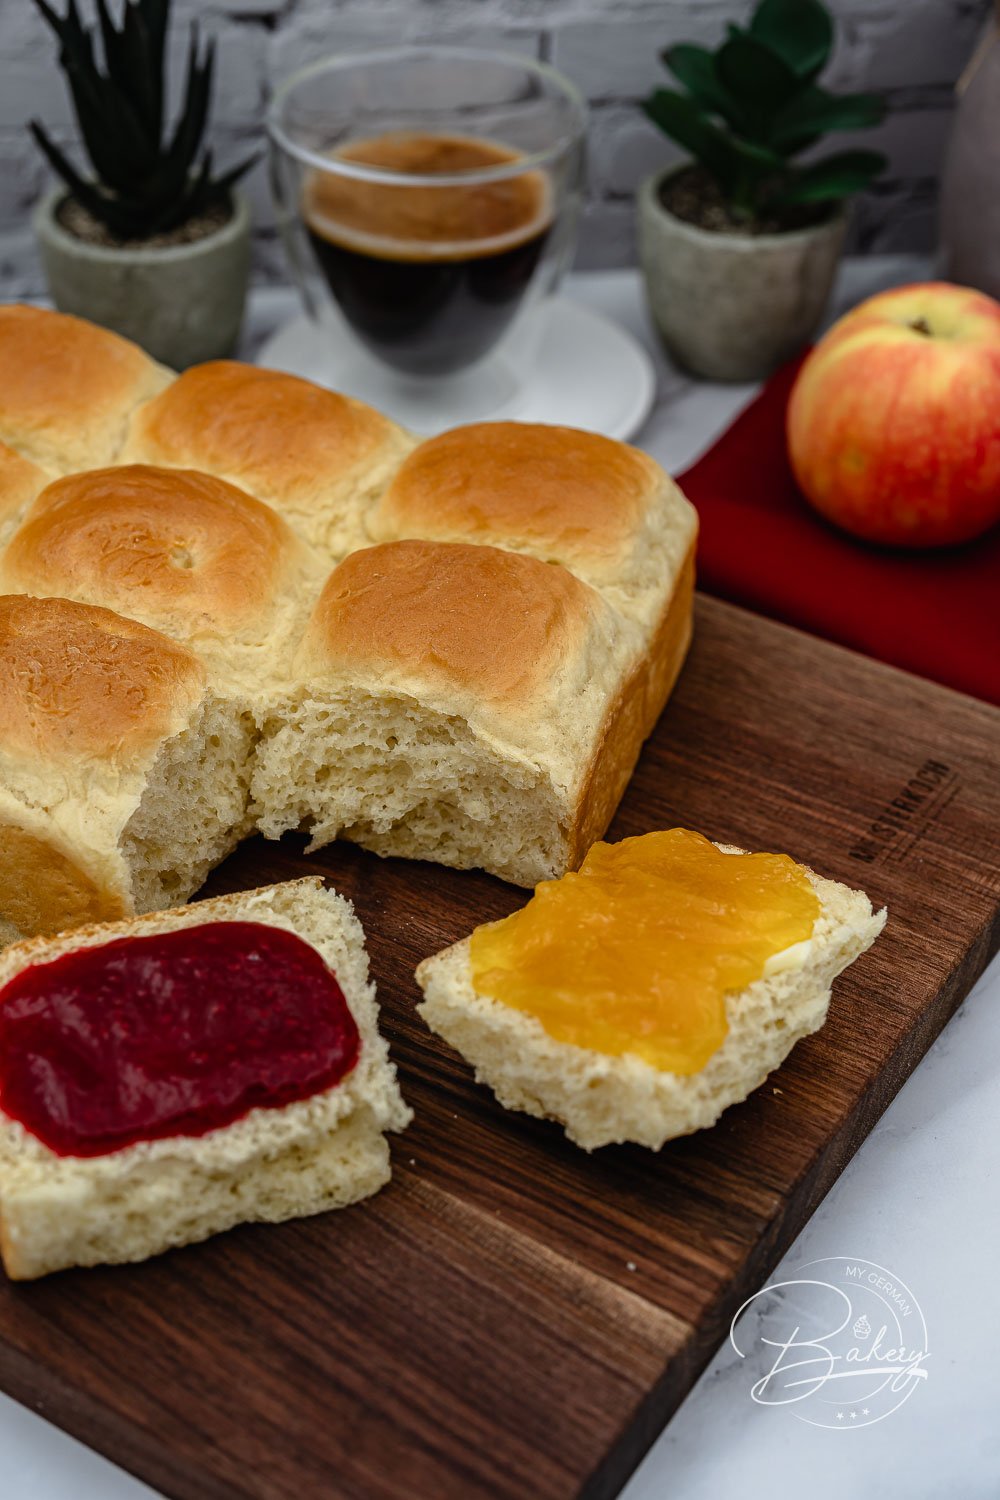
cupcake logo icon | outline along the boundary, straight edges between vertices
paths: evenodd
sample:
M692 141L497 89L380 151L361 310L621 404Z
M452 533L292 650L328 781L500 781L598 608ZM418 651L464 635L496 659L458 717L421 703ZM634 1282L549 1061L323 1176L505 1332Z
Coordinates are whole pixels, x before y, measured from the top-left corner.
M796 1278L769 1284L746 1300L733 1318L729 1342L746 1368L750 1398L759 1405L787 1407L791 1416L811 1425L839 1430L872 1425L890 1415L927 1384L929 1348L924 1316L910 1288L894 1273L868 1260L829 1256L800 1267Z

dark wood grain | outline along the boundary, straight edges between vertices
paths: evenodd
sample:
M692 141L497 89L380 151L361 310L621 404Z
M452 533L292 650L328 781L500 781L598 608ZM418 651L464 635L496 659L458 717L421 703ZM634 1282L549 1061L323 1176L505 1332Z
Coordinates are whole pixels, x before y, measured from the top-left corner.
M301 839L247 843L214 875L206 895L319 870L354 900L365 925L385 1023L417 1121L394 1147L393 1184L360 1208L289 1226L248 1228L138 1267L65 1273L38 1284L0 1288L0 1386L180 1500L379 1500L416 1495L448 1500L613 1496L718 1346L736 1306L762 1282L967 991L997 945L1000 715L990 708L713 601L700 601L694 651L615 820L613 838L680 823L746 847L783 849L891 907L881 941L838 982L827 1026L797 1048L779 1076L709 1130L653 1153L618 1147L585 1157L554 1126L505 1113L415 1016L414 964L483 920L511 911L524 895L487 876L371 857L344 844L306 858Z

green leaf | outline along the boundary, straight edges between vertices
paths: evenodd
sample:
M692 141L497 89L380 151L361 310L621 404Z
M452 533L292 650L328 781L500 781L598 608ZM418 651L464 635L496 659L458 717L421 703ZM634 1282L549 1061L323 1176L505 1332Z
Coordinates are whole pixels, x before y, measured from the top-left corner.
M85 95L77 86L77 80L70 76L78 120L86 148L99 179L116 192L126 191L137 182L143 182L155 165L157 154L157 143L149 139L128 98L105 84Z
M195 176L187 180L182 191L173 203L167 204L156 221L155 230L167 232L204 211L212 194L212 151L207 149Z
M738 103L722 83L718 75L714 54L703 48L693 45L681 44L669 48L661 54L662 59L678 80L702 107L723 117L729 124L738 129L745 124Z
M837 153L797 172L770 201L777 206L783 206L841 200L867 187L886 168L887 160L880 152L854 150Z
M820 0L761 0L750 22L750 32L758 41L778 55L799 78L808 79L816 76L827 63L833 43L833 24L829 13Z
M771 122L777 113L788 104L800 86L799 79L783 59L747 33L730 37L717 53L717 69L722 84L735 98L747 122L745 133L762 143L769 139Z
M164 160L164 167L168 173L180 169L182 180L187 178L204 134L210 104L214 63L214 41L206 47L204 58L199 63L197 28L192 24L189 42L188 65L184 101L174 134Z
M29 130L53 168L74 196L80 197L81 201L86 201L87 194L95 191L79 174L65 155L49 138L41 124L33 119L29 123Z
M149 95L149 118L151 131L159 143L162 139L164 124L163 118L166 83L166 28L169 15L169 0L156 0L151 4L146 0L140 0L138 25L142 36L145 59L144 68Z
M645 113L661 130L691 154L715 180L724 194L729 197L738 179L739 169L738 155L732 140L710 120L693 100L674 91L659 90L641 104Z
M134 231L127 213L123 213L116 203L78 173L61 150L49 139L41 125L34 120L29 123L29 129L53 168L66 186L72 197L80 203L100 222L118 236L127 237Z
M109 81L129 104L140 125L144 138L155 149L159 143L161 127L158 94L162 94L162 76L158 78L155 66L149 52L148 39L142 12L136 4L126 4L123 12L121 30L116 30L111 17L108 0L96 0Z
M81 138L97 181L87 180L52 142L39 124L31 126L35 140L71 193L116 234L135 239L178 224L231 187L251 163L244 161L216 180L212 175L212 154L202 149L211 103L215 55L213 41L202 48L196 22L191 29L183 103L175 122L165 131L164 108L167 46L172 0L121 0L93 0L98 30L83 24L78 0L66 0L65 14L60 14L51 0L35 0L36 6L58 39L60 64L69 87ZM95 36L99 33L100 64L95 54Z
M773 122L770 141L776 148L789 152L800 150L820 135L833 131L861 129L876 125L884 118L886 106L881 96L872 94L834 95L812 84L792 98Z

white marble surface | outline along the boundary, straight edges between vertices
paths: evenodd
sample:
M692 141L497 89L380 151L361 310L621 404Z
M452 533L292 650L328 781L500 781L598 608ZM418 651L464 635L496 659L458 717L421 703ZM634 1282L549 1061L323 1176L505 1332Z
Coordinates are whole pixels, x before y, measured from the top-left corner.
M770 1280L785 1279L807 1260L843 1254L880 1263L906 1282L921 1304L929 1332L928 1380L904 1408L876 1425L848 1433L812 1427L793 1419L787 1409L756 1406L748 1396L746 1371L728 1345L723 1348L623 1492L624 1500L781 1500L804 1496L811 1500L996 1500L1000 1493L1000 1455L993 1342L1000 1285L995 1249L1000 1240L1000 1194L995 1163L1000 1106L996 1077L1000 1052L1000 959L993 964L851 1163ZM153 1492L27 1410L0 1395L0 1496L8 1500L137 1500ZM750 394L749 389L699 386L682 379L657 353L661 398L639 441L672 469L681 469L712 439ZM632 273L604 273L575 279L571 291L652 342ZM838 294L839 307L878 287L926 273L915 261L881 259L848 266ZM257 306L253 334L263 334L295 306L285 294L269 293Z

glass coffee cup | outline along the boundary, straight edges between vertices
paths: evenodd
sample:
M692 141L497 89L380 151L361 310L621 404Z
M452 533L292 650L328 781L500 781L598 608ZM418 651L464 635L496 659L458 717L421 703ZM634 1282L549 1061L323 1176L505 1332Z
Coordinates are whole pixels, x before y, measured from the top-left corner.
M334 342L349 337L390 383L455 383L505 354L506 365L524 358L532 340L518 337L535 306L555 288L572 252L582 184L585 108L574 87L552 69L528 59L480 50L443 47L404 47L330 58L298 72L277 91L269 115L272 181L279 223L297 283L311 316Z

